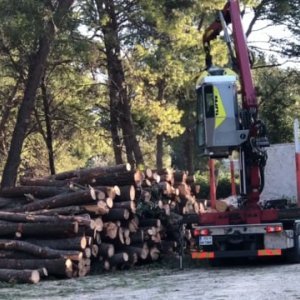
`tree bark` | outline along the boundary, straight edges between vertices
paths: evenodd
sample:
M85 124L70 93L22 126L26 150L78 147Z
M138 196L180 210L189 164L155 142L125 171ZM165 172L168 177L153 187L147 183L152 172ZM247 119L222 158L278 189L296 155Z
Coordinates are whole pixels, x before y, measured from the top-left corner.
M159 134L161 135L157 135L156 140L156 168L158 169L162 169L163 167L163 135Z
M96 177L107 176L105 175L116 173L123 173L131 170L131 168L129 164L118 164L120 165L113 166L89 168L74 170L63 172L50 177L49 179L56 180L64 180L69 179L71 180L75 178L84 178L86 177L91 179L91 180Z
M45 268L47 269L49 275L68 277L72 277L72 273L73 269L72 267L72 263L70 259L60 258L54 259L0 259L0 269L14 269L18 270L31 269L31 270Z
M46 222L51 223L56 223L69 221L70 222L76 222L80 225L90 228L92 227L92 222L90 215L78 216L50 216L33 214L8 212L0 211L0 220L8 221L13 222L26 222L31 223L38 222L42 223Z
M84 250L87 246L87 241L85 237L84 236L80 236L80 237L67 238L59 239L58 238L54 239L26 239L26 242L28 242L32 244L37 245L41 247L46 247L51 248L57 250L76 250L80 251ZM1 264L0 267L1 269Z
M123 185L119 187L118 188L117 194L114 200L114 202L131 201L132 201L135 199L136 191L135 187L132 185Z
M195 138L195 130L192 128L187 128L186 131L186 135L185 152L187 167L189 174L190 175L194 174L194 152L195 144L194 146Z
M109 260L110 266L118 266L123 264L129 260L129 257L127 253L125 252L120 252L118 253L117 253L110 257Z
M25 205L23 207L15 209L12 211L18 212L23 211L27 211L27 212L31 211L61 207L73 205L83 204L87 204L96 201L93 198L90 190L86 190L88 191L81 191L70 193L65 194L61 194L48 198Z
M108 213L104 215L103 216L103 220L106 221L113 221L128 220L129 218L129 211L127 209L121 208L112 208L114 209L110 209Z
M40 280L40 274L38 270L24 270L4 269L0 269L0 281L3 281L11 283L38 283Z
M132 165L136 163L139 164L143 164L143 156L138 142L136 136L132 118L129 98L127 94L124 70L122 64L120 57L121 57L121 50L119 36L118 37L119 31L117 16L115 9L115 5L114 1L108 0L95 0L100 20L104 16L108 17L108 21L102 26L102 30L104 37L104 42L106 51L108 75L109 75L110 102L111 116L111 121L113 140L117 138L115 124L120 124L122 129L124 142L126 149L127 161ZM116 155L117 149L114 149Z
M163 142L164 138L163 134L158 134L156 137L156 167L159 171L160 170L163 168L163 153L164 155L163 146ZM159 79L159 80L157 83L158 88L157 101L162 102L163 98L164 98L165 86L165 80L163 79Z
M32 237L36 236L43 237L43 236L54 237L52 236L58 237L73 236L78 233L78 223L74 222L60 222L55 224L53 223L22 223L4 222L0 222L0 236L5 237Z
M62 188L47 186L18 186L16 187L9 187L5 188L0 191L0 196L6 197L17 198L24 196L25 194L29 194L35 197L40 198L44 198L70 192L71 190L68 188L60 187Z
M105 243L101 243L99 246L99 251L100 255L104 256L105 257L111 257L113 256L115 252L115 248L113 244Z
M10 117L12 110L16 105L15 97L18 91L20 83L21 83L21 76L20 76L17 81L9 96L8 96L5 104L2 109L1 113L0 126L0 153L3 157L7 154L6 141L6 137L7 133L6 127Z
M49 164L50 171L52 175L55 174L55 165L54 158L53 141L51 123L51 115L50 111L49 104L47 89L45 82L45 76L43 76L41 86L42 95L44 112L45 118L46 130L46 134L43 134L47 148L48 152Z
M72 256L78 255L79 251L68 251L56 250L45 247L41 247L27 242L26 241L12 240L0 240L0 249L3 250L12 250L24 252L40 258L62 258L60 257L70 258L67 256Z
M36 93L40 83L41 77L44 71L47 59L50 52L51 44L55 37L55 26L59 27L60 23L74 1L75 0L60 0L54 16L55 25L52 20L47 22L45 32L39 37L38 49L36 53L31 54L28 75L23 98L17 117L17 121L15 127L12 138L8 157L4 169L1 184L1 188L14 186L16 182L18 169L21 159L21 154L23 143L25 139L31 116L35 103Z

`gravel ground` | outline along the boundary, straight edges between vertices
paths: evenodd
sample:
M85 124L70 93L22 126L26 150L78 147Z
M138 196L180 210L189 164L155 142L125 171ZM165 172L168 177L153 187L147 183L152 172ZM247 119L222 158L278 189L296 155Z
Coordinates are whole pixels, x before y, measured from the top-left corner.
M62 299L66 300L77 299L83 300L102 299L114 299L118 300L133 299L151 300L156 299L185 299L207 299L221 300L246 299L251 300L257 299L261 300L268 299L272 300L281 299L300 299L300 264L279 264L253 263L216 267L211 267L207 265L188 266L183 270L173 267L146 267L129 270L90 276L82 278L67 280L43 281L36 285L17 285L11 286L4 283L0 288L0 299Z

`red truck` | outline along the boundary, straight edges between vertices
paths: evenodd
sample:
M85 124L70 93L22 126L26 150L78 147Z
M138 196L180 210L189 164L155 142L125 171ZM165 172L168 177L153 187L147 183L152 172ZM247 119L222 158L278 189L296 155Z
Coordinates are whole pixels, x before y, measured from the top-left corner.
M259 201L264 184L264 169L267 159L266 149L269 145L264 124L258 117L258 103L251 73L251 64L245 36L243 31L238 0L229 0L214 22L205 31L203 39L207 66L205 75L198 80L196 89L197 93L197 139L199 148L202 154L212 159L228 157L234 151L239 152L240 170L240 194L237 208L231 211L204 213L198 214L196 222L192 224L192 233L196 240L196 249L192 250L191 255L193 259L208 259L246 257L275 256L285 255L290 261L300 262L300 210L297 206L289 207L285 200L269 201L267 206L262 206ZM213 66L210 51L210 42L218 36L223 31L234 72ZM232 24L232 34L233 46L226 29L228 24ZM215 200L212 196L211 207L215 208Z

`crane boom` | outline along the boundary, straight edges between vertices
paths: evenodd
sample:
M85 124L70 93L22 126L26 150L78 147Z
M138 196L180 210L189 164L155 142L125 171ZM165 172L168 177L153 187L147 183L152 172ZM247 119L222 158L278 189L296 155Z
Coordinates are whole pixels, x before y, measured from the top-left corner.
M275 199L267 201L269 205L260 205L259 198L264 185L264 169L266 162L266 152L265 147L269 146L264 125L258 118L258 103L251 74L251 67L247 45L242 25L238 0L228 0L222 11L220 11L217 18L206 30L203 37L203 43L206 56L206 71L199 79L196 86L197 96L197 129L198 145L201 152L211 158L219 157L220 158L227 157L236 149L240 154L240 190L241 194L232 209L224 211L217 210L217 206L213 206L213 196L211 200L212 210L198 213L197 222L191 220L191 226L195 240L195 248L191 250L192 259L216 259L238 257L285 256L289 261L300 262L300 209L296 208L284 201L286 207L280 210ZM210 53L210 42L218 36L224 29L225 37L232 63L235 73L213 65ZM232 24L234 50L226 28L228 24ZM241 93L241 99L238 101L237 82L240 81ZM236 73L240 74L238 79Z
M227 3L230 3L229 7L230 9L231 21L233 29L234 43L235 47L238 66L239 66L240 80L242 87L243 109L250 109L252 108L256 110L258 105L256 95L255 89L252 78L248 51L246 39L243 30L240 11L239 4L238 0L231 0Z
M243 29L239 5L239 0L228 0L220 14L217 18L205 31L203 38L203 44L206 55L206 67L208 76L203 78L199 81L197 86L199 102L203 101L203 105L198 103L198 139L200 148L202 148L204 154L214 157L226 157L234 150L238 150L240 154L241 172L241 193L245 198L248 207L256 207L259 200L259 196L264 186L264 169L266 162L266 152L264 148L269 146L265 128L263 124L258 118L258 103L254 84L251 73L251 67L246 39ZM236 83L237 78L232 77L223 70L214 67L212 63L212 58L210 52L210 42L218 36L223 30L225 31L224 25L232 24L233 41L235 56L233 59L234 63L234 70L238 72L241 89L241 108L238 107L238 98L236 90ZM210 106L214 106L213 113L209 113Z

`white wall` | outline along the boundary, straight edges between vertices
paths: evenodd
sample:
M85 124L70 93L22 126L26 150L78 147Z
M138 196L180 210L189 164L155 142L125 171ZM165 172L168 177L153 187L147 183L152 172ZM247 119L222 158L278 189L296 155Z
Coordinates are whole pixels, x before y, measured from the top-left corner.
M296 178L295 155L295 148L294 144L275 144L268 148L267 149L268 157L267 164L265 170L265 186L260 198L263 200L274 199L278 199L283 197L287 197L290 199L296 199L297 192L296 187Z

